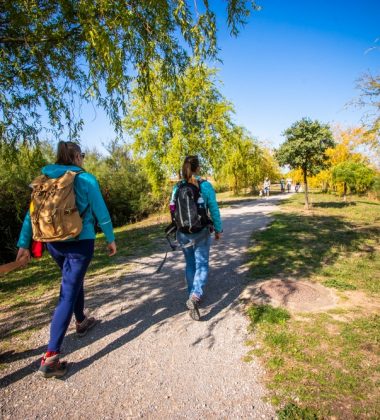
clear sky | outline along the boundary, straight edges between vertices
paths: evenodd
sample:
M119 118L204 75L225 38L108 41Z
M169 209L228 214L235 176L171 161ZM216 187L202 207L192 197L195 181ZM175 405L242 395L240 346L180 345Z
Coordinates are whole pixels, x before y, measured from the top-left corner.
M365 72L380 73L380 40L376 41L380 36L380 0L343 1L339 0L302 0L258 0L263 10L253 13L237 38L230 37L225 22L224 0L215 0L210 3L216 6L219 27L218 40L222 62L214 65L220 69L219 77L222 82L221 91L226 98L233 103L236 111L235 122L246 127L255 137L271 146L278 146L283 140L281 133L293 123L304 116L327 123L349 126L358 125L364 111L347 105L358 96L359 92L356 88L356 81ZM114 132L102 110L87 106L83 108L85 125L82 137L82 145L99 147L114 136ZM377 45L377 49L368 50Z

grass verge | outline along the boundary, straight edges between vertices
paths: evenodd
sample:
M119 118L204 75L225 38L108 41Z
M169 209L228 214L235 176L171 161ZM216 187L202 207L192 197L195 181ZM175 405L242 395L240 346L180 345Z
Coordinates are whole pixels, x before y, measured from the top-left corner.
M283 419L317 419L332 416L343 419L366 418L378 418L380 411L379 387L380 383L380 315L366 307L366 302L379 302L380 286L380 257L379 253L380 213L380 203L361 200L345 203L330 195L315 194L313 198L313 209L307 213L303 208L303 195L298 195L288 199L268 229L255 235L253 245L250 251L251 263L251 274L254 279L268 279L274 277L290 277L294 279L317 281L328 287L332 287L345 299L345 293L360 293L362 297L362 308L346 306L322 313L305 313L291 314L282 309L266 306L253 306L248 309L251 327L255 332L255 342L247 343L251 348L244 359L248 361L255 355L261 358L266 368L266 378L271 400L278 408L278 418Z

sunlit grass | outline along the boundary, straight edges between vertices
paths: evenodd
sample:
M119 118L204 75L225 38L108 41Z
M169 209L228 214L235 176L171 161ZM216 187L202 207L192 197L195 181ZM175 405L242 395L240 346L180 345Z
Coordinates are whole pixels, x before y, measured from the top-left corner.
M272 402L279 406L278 417L282 419L320 419L332 416L339 418L376 418L380 410L380 317L370 310L360 310L355 307L336 308L320 314L303 313L277 322L256 322L260 318L257 305L247 310L256 335L244 360L248 362L256 355L263 360L267 373L266 378ZM369 299L379 300L380 286L380 267L379 244L380 222L380 203L357 198L347 203L332 195L314 194L312 198L312 211L303 210L303 195L299 194L287 200L268 229L256 234L250 252L252 280L290 276L295 279L317 281L336 290L342 302L348 302L345 292L365 292ZM264 313L270 313L269 306L259 309Z
M274 404L282 406L296 402L300 411L308 409L310 414L318 413L318 418L335 415L339 418L351 418L353 411L363 416L374 416L380 406L378 391L379 382L380 340L380 317L375 315L360 318L350 323L336 320L325 314L316 314L309 318L308 322L300 321L293 318L276 323L262 322L256 332L261 346L252 352L262 358L267 369L267 384L271 392L271 400Z

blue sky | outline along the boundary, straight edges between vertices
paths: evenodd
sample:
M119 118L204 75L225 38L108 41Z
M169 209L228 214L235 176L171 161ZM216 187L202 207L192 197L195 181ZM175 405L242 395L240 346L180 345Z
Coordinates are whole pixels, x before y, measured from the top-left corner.
M344 1L337 0L303 1L263 0L257 2L262 6L262 10L253 14L237 38L230 37L225 22L224 0L213 0L212 4L217 8L219 29L218 40L222 62L214 65L220 70L219 77L222 83L220 88L224 96L233 103L236 111L235 122L246 127L252 134L269 146L278 146L283 140L281 133L293 123L304 116L327 123L351 126L359 124L364 111L347 105L351 101L358 97L359 91L355 88L357 79L368 70L377 75L380 69L380 40L376 43L376 39L380 37L380 0ZM82 145L100 147L102 143L106 143L115 135L103 111L89 106L83 106L85 125L82 136ZM377 49L367 51L377 45Z

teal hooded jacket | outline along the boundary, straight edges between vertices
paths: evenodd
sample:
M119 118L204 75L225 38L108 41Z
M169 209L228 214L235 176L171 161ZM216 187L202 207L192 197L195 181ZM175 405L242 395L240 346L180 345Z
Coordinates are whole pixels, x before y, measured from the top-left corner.
M115 240L114 236L112 222L107 208L101 193L98 182L94 176L86 172L82 172L75 177L74 184L74 188L76 199L76 204L80 214L84 213L82 217L83 227L77 240L91 239L95 239L95 223L97 222L105 235L108 244ZM84 169L73 165L71 166L52 164L46 166L42 169L42 173L50 178L58 178L63 175L68 170L78 172ZM32 237L32 228L29 210L24 220L17 246L20 248L29 248Z
M204 179L200 186L200 191L205 204L206 209L208 209L209 213L214 225L215 230L218 234L223 231L219 208L217 203L215 191L211 183L205 180ZM176 184L173 189L171 199L173 201L178 188L178 184ZM203 179L198 176L195 177L199 181Z

